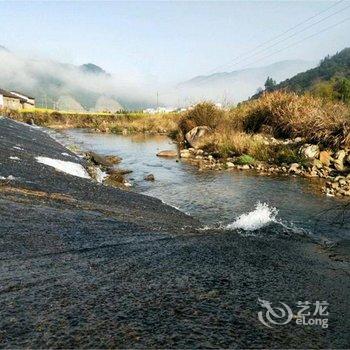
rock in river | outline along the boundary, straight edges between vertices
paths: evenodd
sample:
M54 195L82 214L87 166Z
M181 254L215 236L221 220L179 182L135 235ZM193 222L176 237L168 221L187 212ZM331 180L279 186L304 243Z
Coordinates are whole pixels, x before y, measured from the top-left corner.
M107 169L107 174L112 175L116 174L123 175L129 174L133 172L132 170L126 169L117 169L109 168L111 169Z
M164 150L157 153L158 158L159 157L176 157L178 156L178 152L175 150Z
M107 167L111 166L120 162L121 162L122 158L112 155L103 156L98 154L94 152L87 153L91 160L91 161L97 165L101 165Z
M155 181L155 178L153 174L147 174L149 175L145 176L144 180L149 181Z
M192 156L190 151L188 149L185 149L181 150L180 154L181 158L190 158Z

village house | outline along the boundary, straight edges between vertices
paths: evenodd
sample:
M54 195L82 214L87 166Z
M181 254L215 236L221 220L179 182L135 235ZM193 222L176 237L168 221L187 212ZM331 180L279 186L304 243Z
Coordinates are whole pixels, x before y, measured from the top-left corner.
M11 95L12 94L22 99L23 100L25 100L26 101L22 103L24 109L25 108L31 108L35 107L35 98L33 97L27 96L29 95L23 95L25 94L14 91L11 91Z
M16 92L11 92L1 89L0 90L0 109L6 109L17 110L25 108L31 108L35 107L35 99L26 95Z

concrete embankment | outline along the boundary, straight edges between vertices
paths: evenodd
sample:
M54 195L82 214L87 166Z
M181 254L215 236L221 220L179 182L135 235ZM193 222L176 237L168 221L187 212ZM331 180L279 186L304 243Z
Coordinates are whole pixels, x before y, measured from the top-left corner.
M350 288L349 268L346 253L328 252L308 239L289 235L272 235L268 228L255 236L243 236L231 231L199 231L200 224L194 219L152 198L95 183L90 178L74 176L58 170L51 165L61 164L66 171L72 170L71 162L83 167L73 167L79 176L86 163L40 130L3 118L0 122L0 289L0 347L29 348L132 348L136 347L169 348L218 347L349 348L348 330L350 325L348 292ZM263 310L258 298L273 302L277 307L280 300L297 312L296 303L301 300L313 302L326 300L329 304L329 328L297 325L294 320L285 325L274 325L269 329L258 320L257 312Z

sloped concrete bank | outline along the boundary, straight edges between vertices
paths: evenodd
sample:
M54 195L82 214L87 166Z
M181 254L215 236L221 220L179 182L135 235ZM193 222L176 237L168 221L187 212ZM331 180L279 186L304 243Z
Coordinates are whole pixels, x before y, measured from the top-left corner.
M254 236L242 235L235 231L198 230L200 222L152 198L95 183L91 179L68 174L38 160L53 159L69 170L69 162L85 167L85 161L69 151L40 130L3 118L0 122L0 309L0 347L21 348L136 348L250 347L255 348L349 348L348 331L350 324L348 248L345 244L330 250L278 227L267 227ZM295 309L297 301L327 301L329 305L329 328L297 325L294 319L285 325L273 325L269 328L262 324L257 317L258 312L263 310L258 298L272 302L276 307L281 300Z

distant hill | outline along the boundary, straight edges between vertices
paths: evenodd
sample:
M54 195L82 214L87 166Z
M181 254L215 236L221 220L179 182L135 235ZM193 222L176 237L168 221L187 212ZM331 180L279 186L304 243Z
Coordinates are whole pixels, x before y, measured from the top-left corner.
M87 63L80 66L79 67L83 72L92 74L101 75L109 75L107 72L100 67L96 65L91 63Z
M114 99L106 96L100 96L96 102L95 107L91 110L93 111L112 112L120 110L122 110L122 106Z
M108 73L100 67L92 63L89 63L78 66L58 62L50 60L32 60L22 57L0 45L0 88L8 90L15 90L35 97L37 106L47 107L51 108L55 107L63 110L86 111L90 110L97 111L109 111L114 112L123 109L122 105L119 100L116 80Z
M206 76L199 76L179 84L177 88L180 94L188 96L194 99L211 99L218 102L222 100L226 100L226 102L238 102L243 100L254 94L259 87L263 87L264 83L268 76L272 76L277 82L315 66L317 62L311 62L300 60L288 60L286 61L277 62L267 66L234 71L217 73Z
M71 111L82 112L85 110L80 103L70 96L60 96L58 99L57 103L57 107L59 110L66 111Z
M299 93L309 91L315 88L316 85L322 82L329 82L334 79L345 78L350 79L350 48L346 48L332 56L328 56L323 59L317 67L298 74L277 84L272 90L284 89L288 91L293 91ZM260 93L252 97L254 98L259 97Z

